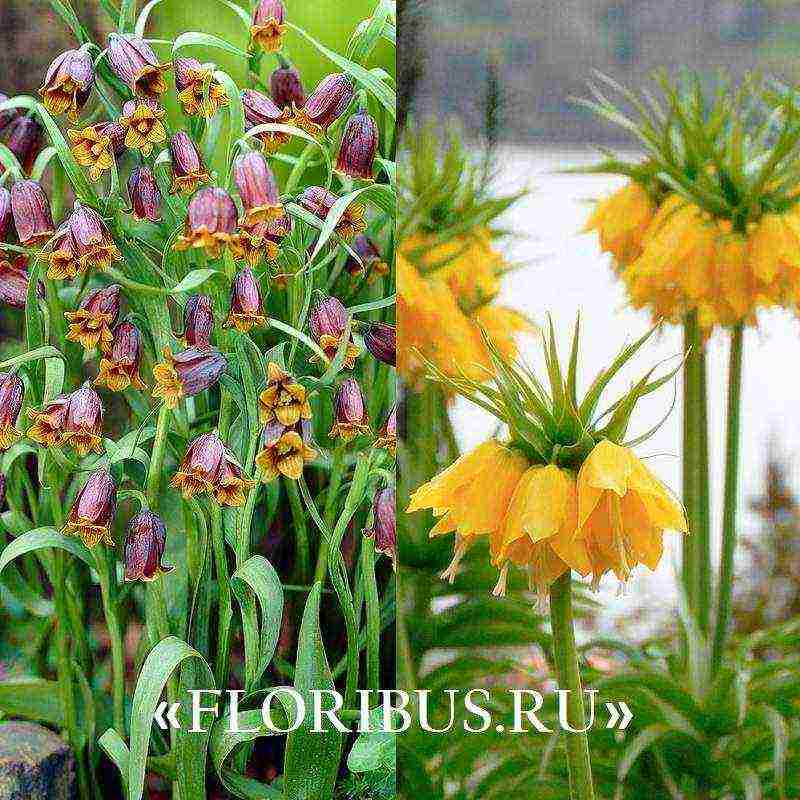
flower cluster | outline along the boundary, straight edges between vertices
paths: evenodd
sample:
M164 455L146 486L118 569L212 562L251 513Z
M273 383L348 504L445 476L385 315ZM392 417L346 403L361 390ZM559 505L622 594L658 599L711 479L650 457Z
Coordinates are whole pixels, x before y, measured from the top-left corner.
M571 568L584 576L591 574L596 585L608 571L624 582L639 563L655 570L662 556L664 530L688 531L683 507L623 442L637 400L664 383L664 378L652 381L647 376L613 406L610 417L596 412L604 388L647 338L626 349L610 368L601 373L580 401L575 391L578 338L577 327L568 372L561 372L552 331L544 347L550 382L549 393L529 369L509 363L499 349L486 341L497 377L495 389L464 377L453 379L428 361L431 376L495 414L510 430L509 440L492 439L468 453L412 494L408 512L429 508L439 518L429 535L456 534L455 557L442 577L455 580L460 562L476 537L489 536L493 562L501 571L495 594L505 594L509 564L526 569L531 586L544 596L553 582Z
M654 317L676 322L693 312L703 330L739 324L755 325L758 309L781 306L796 310L800 295L797 185L793 170L795 148L800 142L800 117L789 94L770 98L759 93L757 84L747 82L736 95L738 102L729 102L730 92L722 92L711 102L661 77L664 100L671 113L659 119L639 107L641 118L629 124L646 146L647 160L637 165L612 159L591 170L626 175L628 182L596 206L585 228L598 232L601 248L612 255L633 307L649 309ZM749 136L762 122L748 111L748 104L765 106L764 114L778 120L772 137ZM598 94L598 102L586 103L601 114L611 110L610 101Z
M503 211L516 197L500 201L486 197L485 176L473 166L454 142L443 148L433 131L422 129L409 143L406 203L410 220L407 226L400 225L401 245L398 257L398 314L403 336L400 364L401 375L413 381L421 377L423 366L417 353L432 361L442 370L453 375L460 370L477 379L491 369L491 359L482 339L484 330L509 360L517 354L516 335L534 330L533 324L520 313L495 303L503 276L511 267L497 249L489 221ZM465 176L457 192L452 191L454 175ZM477 221L469 226L470 216Z

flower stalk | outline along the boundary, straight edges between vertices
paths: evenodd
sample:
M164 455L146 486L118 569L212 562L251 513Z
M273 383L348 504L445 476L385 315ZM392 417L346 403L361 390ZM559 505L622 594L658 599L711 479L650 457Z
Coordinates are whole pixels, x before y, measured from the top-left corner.
M712 657L712 667L715 672L722 660L729 631L731 613L734 572L734 557L737 541L737 516L738 506L741 403L744 326L740 323L731 331L728 383L728 395L726 429L726 456L723 513L723 534L717 606L717 614Z
M569 691L567 705L567 719L571 728L581 731L586 727L583 699L583 691L573 625L572 598L572 581L570 573L565 573L550 586L550 614L556 670L560 689ZM591 800L595 799L588 742L586 732L578 733L564 731L569 772L571 800Z

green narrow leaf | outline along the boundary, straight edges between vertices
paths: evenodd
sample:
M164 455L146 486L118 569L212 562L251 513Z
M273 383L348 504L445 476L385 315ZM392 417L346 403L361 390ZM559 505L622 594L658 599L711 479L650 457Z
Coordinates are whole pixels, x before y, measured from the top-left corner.
M245 664L248 675L248 685L251 690L255 688L272 660L278 640L283 613L284 597L281 581L273 567L267 559L261 556L252 556L231 576L231 587L242 608L243 624L245 628ZM252 624L255 614L246 615L245 611L253 602L253 598L257 599L261 612L260 636L258 629L253 630Z
M334 791L343 742L343 734L331 726L323 732L314 733L312 715L308 715L299 728L287 736L284 770L284 800L331 800ZM334 690L335 686L327 659L319 625L319 613L323 584L317 581L309 595L304 612L298 640L298 655L295 671L295 688L310 708L312 703L311 690Z
M31 362L46 359L57 358L63 362L65 356L58 350L48 344L9 359L0 363L0 370L7 370Z
M146 28L149 17L153 9L164 0L150 0L143 8L138 17L134 28L136 37L143 38L145 33Z
M391 188L383 184L375 184L363 187L340 198L335 202L323 223L314 249L309 259L312 263L333 234L338 223L347 209L363 195L362 202L372 200L384 210L393 213L396 206L396 198Z
M179 638L170 636L157 644L149 654L142 667L135 689L131 711L130 734L130 756L128 774L129 795L127 800L141 800L143 796L148 752L152 727L154 722L153 717L170 676L184 661L191 661L200 668L202 681L207 689L214 686L213 674L203 656ZM183 796L190 797L205 797L205 760L209 734L181 732L178 737L187 740L181 743L187 758L177 758L178 778Z
M342 69L358 81L362 86L370 91L392 117L396 118L396 94L391 88L381 81L372 73L360 65L327 48L304 30L291 22L287 22L287 27L300 34L324 55Z
M181 49L194 46L211 47L230 53L242 58L248 58L245 52L221 38L210 34L198 32L186 32L175 39L173 46L173 55L177 55Z
M214 78L224 87L229 100L227 108L229 124L226 151L226 165L232 165L234 147L236 142L242 139L245 135L245 115L240 90L231 77L225 72L217 69L214 73ZM226 178L226 183L230 183L230 174Z
M33 678L19 678L0 681L0 711L7 715L20 717L46 723L60 728L64 726L63 713L60 701L60 694L57 682Z
M40 549L53 548L60 548L79 558L91 568L95 568L94 557L78 538L65 535L51 527L43 527L28 532L17 538L7 545L0 555L0 572L13 560L23 555Z
M204 268L205 269L197 269L193 270L175 286L170 290L170 294L175 295L196 289L210 279L216 276L224 277L224 275L220 270Z

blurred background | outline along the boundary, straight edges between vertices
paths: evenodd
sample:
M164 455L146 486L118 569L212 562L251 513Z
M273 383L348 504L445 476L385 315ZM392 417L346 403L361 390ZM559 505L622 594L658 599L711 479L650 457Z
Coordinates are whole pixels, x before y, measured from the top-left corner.
M607 125L571 100L585 95L594 69L635 90L645 86L655 68L703 70L711 78L720 67L737 77L750 70L796 83L800 73L800 3L759 0L649 0L624 2L513 0L444 0L402 4L400 66L406 102L416 119L460 120L467 137L495 148L495 179L499 193L525 188L531 191L502 221L514 233L505 250L507 258L522 265L504 281L499 303L520 309L540 323L551 312L566 350L569 331L580 310L583 332L584 382L627 341L648 329L648 315L628 308L624 292L594 236L581 233L593 201L619 187L620 180L609 176L564 174L570 167L591 165L602 159L597 147L632 148L621 129ZM747 332L744 382L741 541L737 557L736 626L742 631L795 614L800 593L795 577L800 567L798 508L800 441L800 376L786 365L794 362L800 343L798 319L777 311L761 316L758 329ZM615 581L604 582L601 615L595 621L602 632L645 636L656 632L674 618L678 543L674 540L656 575L639 568L620 599ZM680 399L666 425L642 448L652 469L673 489L680 490ZM728 345L722 336L710 342L711 442L722 442ZM473 446L493 431L493 421L463 401L453 407L461 446ZM667 328L621 381L630 382L653 363L680 354L683 339L678 328ZM650 400L638 420L641 433L655 424L668 410L673 397L668 392ZM718 531L723 468L721 452L712 453L715 522ZM486 142L487 101L496 90L500 100L493 131ZM532 340L523 346L524 357L536 363L539 344Z

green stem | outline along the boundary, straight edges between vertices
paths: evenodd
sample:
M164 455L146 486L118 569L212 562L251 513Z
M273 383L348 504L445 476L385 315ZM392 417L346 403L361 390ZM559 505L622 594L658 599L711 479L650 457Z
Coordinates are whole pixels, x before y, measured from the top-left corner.
M375 553L374 542L372 538L364 536L362 540L362 574L366 607L367 659L367 684L369 689L377 694L380 687L380 604L375 571Z
M247 495L246 501L240 512L237 523L236 551L235 555L237 568L249 559L252 521L263 475L262 469L257 467L254 477L256 484Z
M69 617L66 578L66 554L63 550L55 548L52 555L52 576L53 596L56 620L56 644L58 683L68 741L73 749L77 765L79 797L85 800L91 797L86 765L81 748L73 690L74 678L71 664L69 639L67 629ZM61 503L61 486L57 483L50 488L50 507L54 525L60 529L64 521Z
M58 683L68 740L74 751L77 767L80 798L86 799L91 796L85 761L81 748L73 690L74 678L71 667L69 639L67 634L68 612L66 601L66 563L64 550L55 549L53 554L54 604L56 616L56 639Z
M715 671L721 663L728 634L731 613L734 563L734 557L737 540L737 519L739 468L741 398L744 327L741 322L732 330L728 380L728 398L726 428L726 449L722 551L718 592L717 613L712 662L712 667Z
M100 583L103 607L110 639L112 659L113 707L114 728L121 737L125 739L125 666L124 643L114 595L115 577L112 572L114 562L109 563L105 553L97 551L96 565Z
M698 610L699 571L698 510L698 453L697 442L700 378L698 367L699 347L699 330L696 314L692 313L684 320L684 350L688 353L683 378L683 462L682 489L683 501L687 516L689 533L683 540L682 567L682 580L687 602L694 613Z
M310 553L307 523L298 488L296 481L286 478L284 482L289 500L293 523L293 529L296 545L296 573L298 581L302 583L306 580L310 570ZM323 540L321 547L327 546Z
M158 415L155 436L153 442L150 465L147 478L146 492L148 503L151 509L155 510L158 506L160 490L160 485L166 448L167 431L172 412L165 403L161 408Z
M211 522L211 535L217 575L218 595L218 631L215 673L217 687L228 687L229 661L231 638L231 624L233 616L230 581L221 510L218 504L212 499L208 503Z
M552 584L550 592L550 612L555 660L559 683L559 688L568 690L567 719L571 728L581 730L586 726L582 689L573 624L571 588L572 584L571 573L568 571ZM564 731L569 772L571 800L594 800L594 792L587 734Z
M323 514L323 518L327 530L331 531L336 508L336 501L345 471L344 447L341 445L334 451ZM314 582L323 581L327 570L329 549L328 543L323 539L320 543L320 547L314 577Z
M709 456L708 403L707 368L705 347L701 341L698 366L700 383L698 397L697 435L698 443L697 470L697 529L695 534L698 538L697 550L699 581L698 614L701 630L707 633L710 627L712 580L710 514L710 479Z

